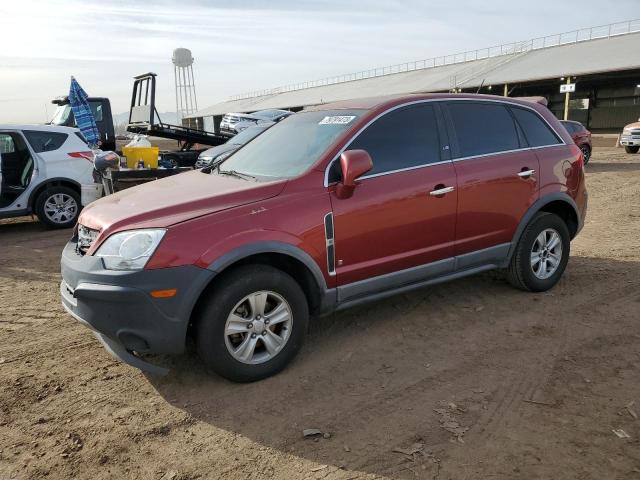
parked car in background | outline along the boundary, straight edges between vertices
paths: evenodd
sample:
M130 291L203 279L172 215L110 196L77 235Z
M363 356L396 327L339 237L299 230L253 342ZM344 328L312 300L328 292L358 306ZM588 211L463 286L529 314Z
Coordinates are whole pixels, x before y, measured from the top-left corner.
M272 126L273 122L250 126L230 139L225 144L210 148L202 152L199 156L194 167L199 169L209 166L213 163L217 163L223 160L232 154L236 150Z
M588 164L592 151L592 147L591 132L578 121L561 120L560 122L566 129L571 136L575 143L581 150L584 156L584 163Z
M552 113L541 104L496 96L460 94L430 94L354 100L319 106L292 116L270 128L212 169L196 170L99 199L81 213L77 233L63 250L61 301L71 315L93 329L112 354L137 367L158 370L130 352L174 354L184 351L188 333L194 337L199 356L207 366L233 381L254 381L283 370L302 345L310 318L413 289L497 268L505 269L510 282L521 290L539 292L550 289L560 280L569 259L570 242L583 226L587 204L582 153Z
M47 125L0 125L0 218L26 215L35 213L42 222L53 228L64 228L74 226L82 207L87 205L98 197L100 187L94 183L92 175L94 154L86 143L79 130L75 128Z
M633 154L637 153L640 149L640 117L637 122L632 123L625 126L623 130L622 134L620 138L620 144L624 147L626 152Z
M221 122L220 127L221 132L226 134L233 135L250 126L265 122L277 122L293 114L291 111L274 109L267 110L263 110L250 113L229 113L224 116Z

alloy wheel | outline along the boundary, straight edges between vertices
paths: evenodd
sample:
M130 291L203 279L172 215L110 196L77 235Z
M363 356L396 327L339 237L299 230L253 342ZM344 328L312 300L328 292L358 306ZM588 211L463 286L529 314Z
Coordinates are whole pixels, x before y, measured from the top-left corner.
M47 198L44 205L44 212L47 218L52 222L58 224L63 224L75 218L78 212L78 205L76 201L72 196L65 193L55 193Z
M290 337L293 318L291 307L281 295L271 291L259 291L248 295L235 305L227 319L224 332L226 347L233 358L243 363L252 364L259 364L267 362L277 355L283 349Z
M580 148L583 154L584 159L585 163L589 161L590 155L590 150L587 146L583 145Z
M542 280L549 278L555 273L561 263L563 250L561 237L555 229L547 228L540 233L536 238L532 247L530 259L531 268L535 276Z

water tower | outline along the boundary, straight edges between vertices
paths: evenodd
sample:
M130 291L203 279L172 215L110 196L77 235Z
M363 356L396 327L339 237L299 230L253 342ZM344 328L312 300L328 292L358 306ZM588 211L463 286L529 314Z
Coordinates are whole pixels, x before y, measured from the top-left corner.
M178 119L178 124L186 116L196 112L197 110L197 103L193 71L193 59L191 51L185 48L176 48L173 52L172 61L174 65L174 71L176 94L176 111Z

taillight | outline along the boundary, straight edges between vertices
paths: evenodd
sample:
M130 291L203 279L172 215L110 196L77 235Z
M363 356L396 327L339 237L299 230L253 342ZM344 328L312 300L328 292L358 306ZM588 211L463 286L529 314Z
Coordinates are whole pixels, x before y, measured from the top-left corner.
M577 166L582 170L584 171L584 156L581 149L576 145L572 145L571 148L574 155L575 160L576 161L572 163Z
M82 151L78 152L68 152L68 155L73 158L82 158L91 162L95 161L94 160L94 155L93 151Z

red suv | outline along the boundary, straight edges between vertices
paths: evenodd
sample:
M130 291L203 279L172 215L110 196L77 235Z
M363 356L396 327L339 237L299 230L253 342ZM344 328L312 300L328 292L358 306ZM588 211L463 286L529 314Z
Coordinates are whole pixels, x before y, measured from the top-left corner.
M92 329L115 357L140 368L161 371L138 356L145 353L177 354L183 351L188 334L194 337L199 355L208 367L234 381L253 381L280 371L302 346L309 318L413 289L497 268L506 269L510 282L520 289L539 292L553 287L563 273L569 257L570 242L583 226L587 200L582 153L555 117L542 104L494 96L432 94L348 101L315 107L285 119L235 152L217 167L174 176L108 196L83 209L75 235L62 252L62 304L74 317Z
M580 148L583 154L585 165L588 164L592 150L592 145L591 132L584 127L580 122L567 120L561 120L560 123L564 126L576 145Z

